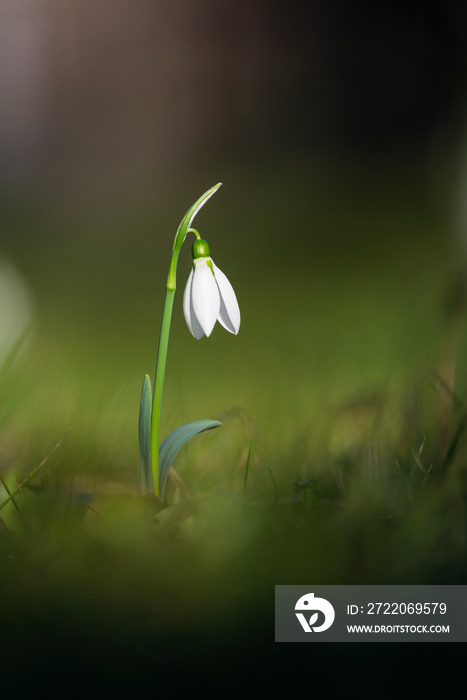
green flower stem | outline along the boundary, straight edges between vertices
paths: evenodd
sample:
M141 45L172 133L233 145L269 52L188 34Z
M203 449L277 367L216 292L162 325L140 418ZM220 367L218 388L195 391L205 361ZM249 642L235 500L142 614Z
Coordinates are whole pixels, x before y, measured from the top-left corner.
M158 352L156 366L151 423L151 459L155 493L158 498L160 494L159 481L159 463L160 429L162 397L167 357L168 346L173 305L176 288L176 275L178 260L181 248L188 232L194 233L197 239L201 239L199 233L190 227L193 220L199 210L221 185L220 182L203 194L187 212L180 225L175 236L166 289L166 294L163 312Z
M167 287L160 336L155 378L151 427L151 458L155 492L159 498L159 455L160 433L160 426L162 395L166 364L170 327L175 291L175 287L171 288Z

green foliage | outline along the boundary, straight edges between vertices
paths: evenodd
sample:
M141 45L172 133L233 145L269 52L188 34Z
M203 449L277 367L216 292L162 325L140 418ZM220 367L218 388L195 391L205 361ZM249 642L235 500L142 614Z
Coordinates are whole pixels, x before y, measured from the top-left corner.
M161 444L159 454L159 486L160 498L163 503L165 495L166 484L170 468L177 454L186 442L196 435L207 430L219 427L222 423L215 420L197 420L181 426L172 432Z
M152 471L151 454L151 425L152 403L152 394L150 377L146 374L143 385L140 404L139 423L139 446L140 460L141 482L141 489L143 495L154 492L154 484Z

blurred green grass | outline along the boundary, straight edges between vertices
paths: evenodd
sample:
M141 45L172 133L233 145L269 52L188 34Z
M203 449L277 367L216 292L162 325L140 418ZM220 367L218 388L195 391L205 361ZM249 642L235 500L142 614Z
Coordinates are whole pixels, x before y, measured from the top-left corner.
M214 260L234 282L242 310L242 332L235 339L217 327L211 339L195 342L186 330L181 310L181 297L189 269L189 250L182 251L172 332L163 418L164 434L185 420L217 416L237 406L247 413L272 453L297 432L311 427L332 406L362 392L398 390L412 380L420 365L438 362L444 299L455 271L457 248L442 217L416 191L412 202L399 182L368 192L366 183L337 183L329 193L315 177L301 172L286 181L265 173L233 174L200 217L197 224L211 243ZM77 215L71 204L39 215L39 230L31 212L33 235L13 235L8 251L27 278L37 303L37 316L26 359L10 383L12 394L20 395L7 432L21 434L24 423L34 449L46 450L71 424L70 449L93 445L99 460L84 460L83 468L136 477L135 423L141 382L145 372L153 373L167 267L174 233L190 199L176 196L175 184L170 197L117 208L91 208ZM21 459L26 459L26 442L20 437ZM14 225L24 228L25 222L18 217Z
M451 231L447 205L433 200L408 170L405 177L369 171L323 175L295 166L279 177L268 170L226 172L224 186L195 222L202 235L210 241L213 258L234 284L243 314L238 338L217 327L209 340L195 341L186 329L180 303L191 260L187 248L181 255L163 407L163 436L185 421L218 417L225 425L184 448L175 465L196 504L196 513L178 528L162 527L138 494L137 422L140 390L145 372L153 373L167 268L175 228L193 199L218 179L210 172L164 185L152 199L146 189L128 200L78 208L75 202L61 202L49 211L36 205L26 212L11 205L6 222L12 234L4 251L24 274L36 301L36 319L23 352L1 379L0 434L1 470L11 485L35 468L71 425L71 431L35 481L41 490L19 499L21 519L10 503L1 513L7 527L2 536L4 597L22 600L31 618L43 624L48 613L57 629L62 616L84 636L83 616L112 649L112 628L122 626L129 641L138 637L137 652L146 655L143 642L156 636L174 641L182 629L215 629L220 620L234 637L248 618L268 615L266 592L278 583L453 583L465 581L465 452L461 432L464 408L452 402L451 389L465 400L462 341L464 324L462 302L449 306L463 254ZM246 503L242 500L242 484L250 439L252 453ZM19 633L28 626L11 615L5 624Z

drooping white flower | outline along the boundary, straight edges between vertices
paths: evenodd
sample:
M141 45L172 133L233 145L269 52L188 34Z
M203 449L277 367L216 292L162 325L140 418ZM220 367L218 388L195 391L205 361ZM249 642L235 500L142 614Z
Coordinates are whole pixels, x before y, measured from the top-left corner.
M186 285L183 298L183 309L186 322L191 333L196 339L200 339L205 335L209 337L217 320L218 320L225 329L234 334L238 333L240 325L240 311L234 290L226 276L215 264L209 254L209 246L205 241L197 240L193 246L193 266Z

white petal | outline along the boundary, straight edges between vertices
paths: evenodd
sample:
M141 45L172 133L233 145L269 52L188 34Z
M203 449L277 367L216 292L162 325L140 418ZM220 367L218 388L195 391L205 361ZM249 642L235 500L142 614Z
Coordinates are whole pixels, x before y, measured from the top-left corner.
M230 332L234 334L238 333L240 325L240 312L239 307L235 293L231 284L226 276L213 262L213 266L215 277L220 293L220 309L218 319L221 324L225 328Z
M205 334L209 337L219 315L220 305L220 298L217 284L212 271L207 262L210 258L199 258L194 261L195 266L192 285L192 291L191 296L194 315Z
M191 333L196 339L200 339L204 336L204 332L196 318L193 308L192 299L192 287L194 272L193 267L192 269L185 287L183 298L183 311L188 328Z

